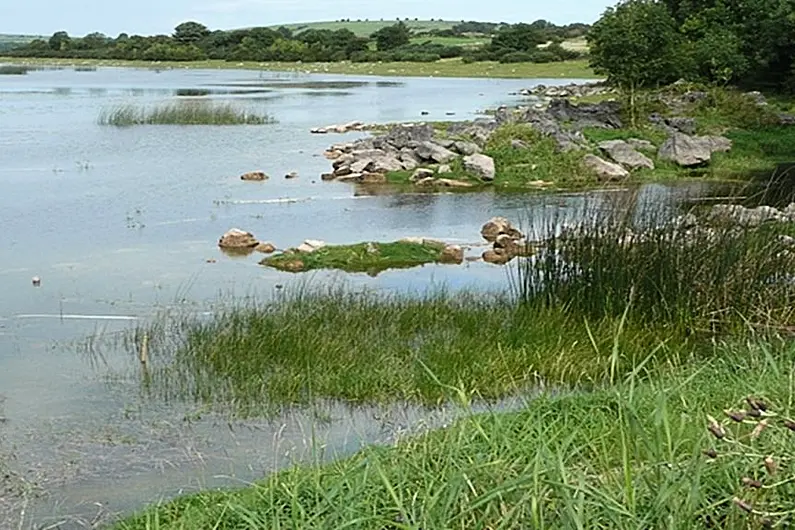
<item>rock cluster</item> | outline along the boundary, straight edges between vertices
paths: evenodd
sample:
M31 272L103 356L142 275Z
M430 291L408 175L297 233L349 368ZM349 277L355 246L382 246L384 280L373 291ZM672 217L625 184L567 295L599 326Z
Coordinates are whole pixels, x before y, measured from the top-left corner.
M488 156L481 154L481 148L476 142L460 141L436 137L432 126L425 124L408 124L395 126L381 136L361 139L351 143L333 145L325 153L326 158L332 160L333 172L321 176L325 180L333 180L366 183L386 183L386 173L400 171L415 171L411 180L421 186L434 185L453 187L469 186L469 183L447 179L436 179L434 175L438 172L423 166L436 166L440 174L451 173L450 163L462 157L465 169L477 175L484 181L492 181L495 176L494 161Z
M256 239L252 233L236 228L232 228L221 237L218 242L218 246L224 250L242 252L247 252L258 251L264 253L271 253L276 250L274 244L261 242Z
M546 86L542 84L529 89L523 89L518 93L523 96L532 96L552 98L578 98L596 96L610 94L618 94L618 90L601 83L591 83L581 84L571 83L563 86Z
M771 206L760 206L753 208L747 208L740 205L732 204L723 204L714 206L711 210L709 216L710 220L723 221L728 221L743 226L747 226L751 227L770 222L795 222L795 203L792 203L783 209L779 209Z
M491 248L485 251L482 255L482 259L486 262L496 264L503 264L507 263L518 256L528 256L532 254L532 248L521 232L517 229L504 217L494 217L484 224L481 230L481 234L484 239L492 244Z

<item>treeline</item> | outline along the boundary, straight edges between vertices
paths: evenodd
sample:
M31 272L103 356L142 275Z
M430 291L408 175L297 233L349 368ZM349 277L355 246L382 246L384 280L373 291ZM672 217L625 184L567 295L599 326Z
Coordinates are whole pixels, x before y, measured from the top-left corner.
M795 3L791 0L724 0L717 2L671 0L628 0L606 11L599 21L595 23L588 35L592 67L632 93L636 88L660 86L680 79L692 81L791 91L795 91Z
M511 26L510 24L472 21L466 22L462 21L449 29L437 29L426 32L430 36L453 37L478 36L495 36L499 31ZM591 26L583 23L576 23L560 26L545 20L541 19L528 25L535 31L540 32L546 41L559 42L563 40L577 38L585 36Z
M13 56L156 61L192 61L210 59L234 61L279 62L335 62L347 60L357 62L397 61L430 62L445 58L462 57L467 61L496 60L506 62L532 61L537 62L561 61L580 55L564 49L558 44L571 26L558 27L544 20L531 24L499 25L490 44L480 47L450 46L429 40L412 43L413 33L403 22L381 28L369 37L360 37L349 30L306 29L295 33L284 26L278 29L262 27L228 31L212 31L200 23L191 21L180 24L171 35L144 36L121 34L114 39L98 32L79 38L72 37L62 30L45 39L39 39L6 53ZM495 29L472 22L462 24L460 29ZM538 46L553 43L544 49Z

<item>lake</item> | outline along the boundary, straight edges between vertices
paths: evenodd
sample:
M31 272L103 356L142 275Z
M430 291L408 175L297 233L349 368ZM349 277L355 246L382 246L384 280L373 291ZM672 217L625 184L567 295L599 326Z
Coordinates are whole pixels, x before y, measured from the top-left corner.
M266 300L284 286L338 282L375 289L421 291L433 285L457 288L505 288L506 268L480 263L451 266L433 265L406 271L388 271L375 277L327 272L296 276L258 266L259 255L231 259L216 248L217 239L227 230L237 226L282 249L312 238L334 244L422 236L463 244L480 244L479 227L496 214L516 220L529 211L562 209L582 203L584 194L549 196L514 194L369 194L348 184L320 181L331 164L320 155L330 144L359 138L363 133L311 135L310 128L358 120L367 123L475 118L485 109L521 101L511 94L535 84L564 84L574 80L406 79L294 74L227 70L171 70L104 68L89 72L66 68L37 70L23 76L0 75L0 287L0 470L10 472L0 485L0 528L25 528L61 524L60 528L87 528L160 499L206 487L243 485L289 463L347 455L367 443L387 443L404 433L450 421L456 410L423 411L410 407L350 410L337 404L322 404L315 410L289 412L272 421L229 422L190 403L168 403L143 397L127 354L107 341L168 307L204 312L223 300L253 295ZM151 104L188 96L227 100L274 117L279 123L264 126L200 127L149 126L118 128L97 125L101 111L122 103ZM651 185L638 192L646 201L674 197L694 190ZM239 174L260 169L272 176L267 182L241 182ZM283 175L297 170L299 179L285 180ZM33 276L41 277L41 287L31 285Z

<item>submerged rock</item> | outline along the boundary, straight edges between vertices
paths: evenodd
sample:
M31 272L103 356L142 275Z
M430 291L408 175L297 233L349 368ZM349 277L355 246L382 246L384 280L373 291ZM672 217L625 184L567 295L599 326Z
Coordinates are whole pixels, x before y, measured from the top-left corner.
M240 179L246 181L263 181L269 179L268 175L261 171L254 171L252 172L248 172L242 175L241 175Z
M257 246L259 243L251 233L235 228L228 230L219 240L218 246L225 249L251 249Z

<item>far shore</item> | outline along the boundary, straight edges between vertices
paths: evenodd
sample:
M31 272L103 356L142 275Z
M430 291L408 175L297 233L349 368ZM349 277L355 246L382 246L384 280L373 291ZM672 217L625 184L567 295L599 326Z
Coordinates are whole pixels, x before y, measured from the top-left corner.
M353 63L349 61L330 63L270 62L232 62L220 60L212 60L188 62L158 62L90 59L53 58L0 57L0 63L39 66L74 66L121 67L167 69L239 69L316 74L314 73L384 76L391 77L492 78L517 79L527 78L548 79L599 79L589 66L587 60L578 60L548 63L525 63L503 64L495 62L465 63L459 59L443 60L431 63L394 62L390 63Z

